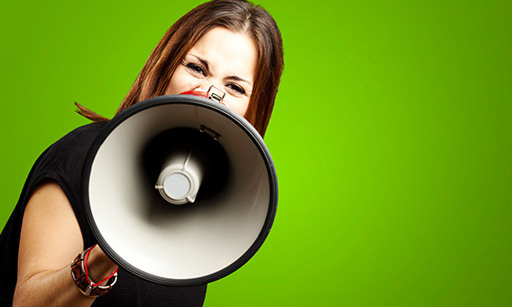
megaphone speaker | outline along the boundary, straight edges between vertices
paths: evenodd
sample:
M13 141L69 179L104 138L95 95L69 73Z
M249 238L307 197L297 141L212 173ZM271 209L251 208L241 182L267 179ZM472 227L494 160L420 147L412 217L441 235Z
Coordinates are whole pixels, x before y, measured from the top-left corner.
M271 228L277 209L277 177L270 154L258 132L243 118L222 105L201 97L186 95L173 95L151 98L126 109L111 120L92 145L86 161L83 188L85 209L89 224L101 247L113 261L136 276L160 284L177 286L204 284L226 276L244 265L262 245Z

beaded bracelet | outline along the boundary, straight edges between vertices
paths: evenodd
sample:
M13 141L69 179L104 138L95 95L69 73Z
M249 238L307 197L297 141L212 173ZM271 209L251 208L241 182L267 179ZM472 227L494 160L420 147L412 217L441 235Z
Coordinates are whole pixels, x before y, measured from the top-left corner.
M91 250L97 245L93 245L79 254L77 256L71 263L71 275L75 283L79 289L81 293L87 296L92 297L97 297L106 294L113 286L117 280L117 269L109 276L105 278L99 282L95 282L90 278L88 273L87 262ZM103 286L99 285L106 281L108 282Z

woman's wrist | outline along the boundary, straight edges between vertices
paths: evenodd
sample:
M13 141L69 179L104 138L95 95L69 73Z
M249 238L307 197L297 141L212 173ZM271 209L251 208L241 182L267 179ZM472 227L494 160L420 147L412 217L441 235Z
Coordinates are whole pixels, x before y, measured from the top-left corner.
M86 261L88 274L91 280L98 282L110 276L117 270L117 266L101 249L98 245L94 245L91 249Z
M106 294L117 281L117 267L104 253L100 248L95 245L77 255L71 264L71 275L80 292L86 296L95 297ZM102 279L102 276L107 276L105 277ZM92 252L96 249L96 252Z

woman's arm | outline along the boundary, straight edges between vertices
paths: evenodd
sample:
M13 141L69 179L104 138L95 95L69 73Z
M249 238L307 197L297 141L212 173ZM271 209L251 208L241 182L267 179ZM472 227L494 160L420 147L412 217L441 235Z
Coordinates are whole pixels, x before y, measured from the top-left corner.
M71 206L67 197L58 184L54 182L41 184L34 192L28 203L24 213L20 241L18 261L18 277L12 306L90 306L95 299L82 294L72 279L70 265L72 261L84 248L80 228ZM88 269L93 280L100 280L110 274L117 266L103 253L99 247L94 247L88 259Z

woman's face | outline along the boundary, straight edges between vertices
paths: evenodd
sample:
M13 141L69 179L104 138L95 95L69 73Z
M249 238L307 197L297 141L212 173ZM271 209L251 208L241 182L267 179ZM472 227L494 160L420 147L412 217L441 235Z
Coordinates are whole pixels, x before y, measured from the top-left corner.
M222 102L229 108L242 116L245 116L253 88L256 63L257 59L257 50L253 41L246 35L220 27L216 27L209 31L192 47L174 73L165 91L166 95L178 94L188 91L200 90L206 92L212 85L226 93Z

